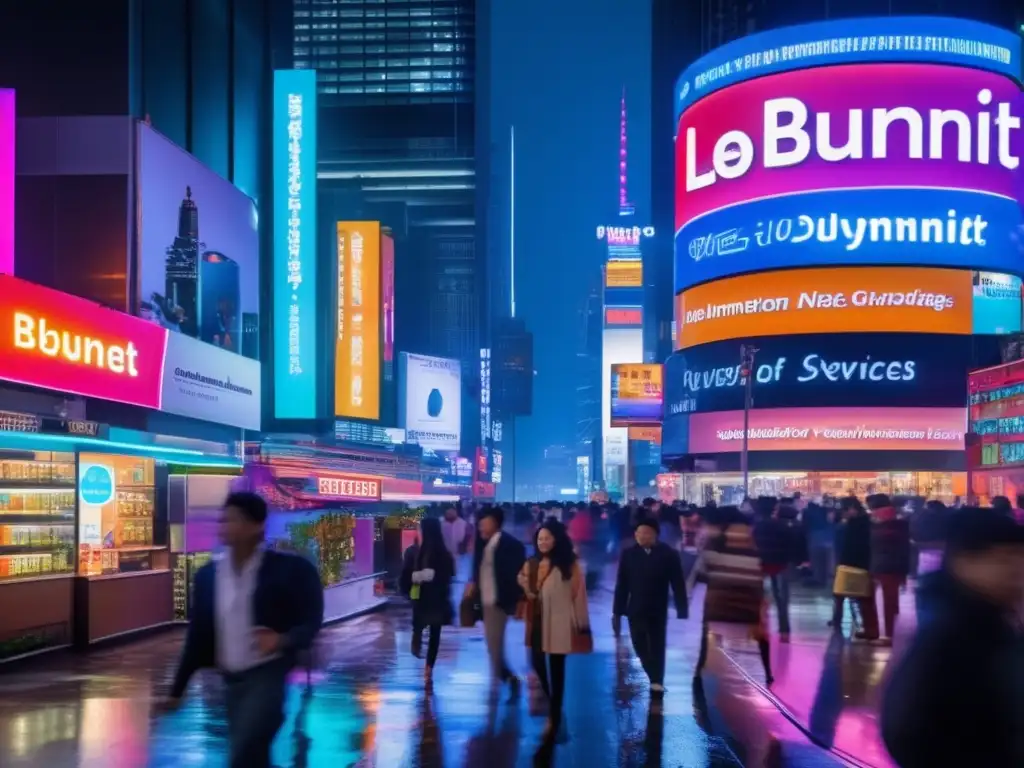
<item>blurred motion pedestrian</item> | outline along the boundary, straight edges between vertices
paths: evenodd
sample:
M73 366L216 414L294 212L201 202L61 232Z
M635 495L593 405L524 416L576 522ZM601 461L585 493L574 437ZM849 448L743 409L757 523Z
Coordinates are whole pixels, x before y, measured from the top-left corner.
M901 588L906 584L910 569L910 529L908 520L899 517L887 494L871 494L867 499L871 519L870 570L873 594L876 583L881 593L884 633L880 643L891 645L894 634L896 620L899 610L899 596ZM872 596L871 608L876 604ZM869 620L865 619L866 627Z
M767 625L767 610L760 556L754 538L751 520L736 507L706 508L699 567L707 583L704 607L704 620L699 657L694 677L699 678L707 662L711 625L717 623L747 626L749 637L757 643L767 685L773 685Z
M438 655L442 627L452 624L454 614L450 591L455 572L455 561L446 546L441 522L436 518L423 518L420 523L420 541L406 550L400 582L401 592L411 598L413 606L412 654L418 658L422 657L422 640L424 631L428 631L428 643L424 673L425 686L429 687L432 683L432 673Z
M502 531L504 516L501 507L483 507L477 514L479 539L474 550L473 576L465 591L465 597L478 599L482 608L485 638L494 680L509 684L512 694L517 695L520 689L520 682L506 662L505 649L505 630L509 616L514 615L523 592L517 579L526 557L525 546L511 534Z
M658 540L659 524L657 520L650 518L640 520L634 535L636 544L623 552L618 567L613 606L613 629L617 637L621 632L621 617L627 617L633 648L649 680L652 697L661 697L664 693L664 684L669 596L671 587L678 619L688 618L688 603L680 556L675 549Z
M323 621L323 591L317 570L307 559L264 547L265 528L268 512L266 502L255 493L238 491L228 495L220 522L220 536L226 552L197 571L193 587L192 618L169 698L162 706L169 709L177 708L193 674L203 667L217 667L225 680L230 768L270 768L270 750L274 739L284 720L286 678L302 653L310 649Z
M1024 710L1024 645L1020 611L1024 597L1024 529L998 510L966 507L950 515L947 550L942 569L923 578L921 589L930 593L928 601L935 611L926 624L920 626L906 654L896 662L884 694L881 715L881 734L896 764L903 768L935 768L939 766L976 766L980 768L1010 768L1024 765L1024 729L1020 728Z
M879 636L878 622L870 573L871 561L871 521L864 507L855 496L847 496L840 501L839 517L840 521L837 527L837 538L839 542L838 561L833 587L834 603L831 625L834 632L842 633L843 613L846 599L854 599L860 611L863 628L854 632L857 639L877 640Z
M548 704L548 719L543 738L547 742L557 739L562 724L565 687L566 657L571 654L588 653L592 650L592 637L584 575L565 527L560 521L550 518L538 530L535 539L535 554L523 566L518 575L518 582L525 595L526 642L531 652L532 665Z
M788 643L790 639L790 603L791 569L798 559L799 544L796 538L802 535L788 511L783 499L778 502L772 497L760 497L754 503L755 514L753 534L763 574L768 578L777 613L780 642Z

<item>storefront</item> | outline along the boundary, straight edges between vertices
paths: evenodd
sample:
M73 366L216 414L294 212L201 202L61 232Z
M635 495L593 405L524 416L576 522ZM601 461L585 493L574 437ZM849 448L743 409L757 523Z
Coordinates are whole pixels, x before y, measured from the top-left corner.
M173 471L240 471L241 463L231 458L228 445L213 453L209 444L189 448L188 440L174 439L175 447L156 444L151 434L146 441L127 442L130 432L87 421L64 421L65 434L40 430L56 426L32 414L1 413L3 426L34 427L40 431L0 430L0 603L19 608L0 612L0 661L27 653L74 644L79 646L169 624L174 618L174 590L169 543L169 511L173 502L167 489Z

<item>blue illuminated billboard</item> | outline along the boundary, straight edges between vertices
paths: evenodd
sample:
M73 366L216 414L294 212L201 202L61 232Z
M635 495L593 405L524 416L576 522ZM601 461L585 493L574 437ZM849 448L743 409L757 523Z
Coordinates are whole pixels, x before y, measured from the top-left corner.
M316 192L317 146L316 72L309 70L279 70L274 73L273 129L273 225L274 237L273 260L273 311L274 414L278 419L311 419L317 416L317 234Z

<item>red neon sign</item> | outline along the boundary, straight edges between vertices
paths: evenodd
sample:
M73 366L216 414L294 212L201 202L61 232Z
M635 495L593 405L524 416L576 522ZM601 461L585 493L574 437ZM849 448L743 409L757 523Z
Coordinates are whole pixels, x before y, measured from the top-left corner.
M317 477L317 490L319 495L324 496L370 500L381 500L381 480L357 476L336 475L328 477Z

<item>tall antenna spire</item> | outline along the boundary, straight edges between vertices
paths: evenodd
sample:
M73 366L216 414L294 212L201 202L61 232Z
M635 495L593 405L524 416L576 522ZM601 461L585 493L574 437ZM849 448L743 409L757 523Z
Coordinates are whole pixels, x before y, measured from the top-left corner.
M633 215L635 209L628 199L627 146L627 118L626 95L625 87L623 87L620 105L620 130L619 153L619 216Z

